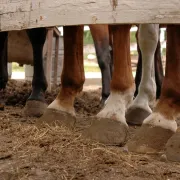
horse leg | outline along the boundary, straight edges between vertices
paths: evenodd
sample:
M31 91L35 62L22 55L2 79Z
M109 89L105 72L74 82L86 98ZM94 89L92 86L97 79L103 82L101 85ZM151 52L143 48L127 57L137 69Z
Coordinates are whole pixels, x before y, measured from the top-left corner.
M154 59L155 76L156 86L157 87L156 94L156 99L159 99L161 92L161 88L163 77L163 68L161 56L161 49L160 40L158 40L157 48L156 49ZM136 90L134 96L135 98L138 94L138 90L141 79L142 73L142 56L141 51L139 47L138 32L137 30L136 35L137 44L138 56L138 60L136 74L135 78Z
M104 106L105 101L106 101L109 96L110 92L110 88L111 74L110 67L111 59L109 47L109 37L108 26L106 25L89 25L94 42L97 58L99 66L101 71L102 77L102 96L101 100L100 105Z
M156 97L156 86L155 82L154 61L154 56L158 41L159 31L159 25L149 24L151 25L140 25L139 30L139 35L138 35L140 50L141 48L142 58L142 78L139 87L138 94L129 108L126 114L127 123L135 125L141 125L143 121L146 117L152 113L152 111L150 107L150 104L155 101ZM147 30L148 27L148 32Z
M113 30L112 29L113 25L109 25L108 27L109 31L109 45L111 60L110 65L110 69L111 77L112 77L114 65L113 64Z
M156 99L159 99L161 94L161 89L163 78L164 78L163 69L161 54L161 47L160 40L158 40L158 42L155 54L154 62L155 66L154 64L155 68L155 77L157 90L156 91Z
M111 93L103 110L98 113L90 128L84 131L84 136L100 142L105 144L122 145L126 139L128 130L128 126L125 119L125 111L131 102L133 98L134 92L134 80L132 75L130 55L130 25L115 25L113 28L113 45L114 69L111 84Z
M34 116L38 117L42 115L47 107L47 103L46 105L45 100L44 94L46 90L47 86L47 83L46 78L44 73L43 62L43 48L46 38L46 28L38 28L34 29L31 29L27 30L27 33L31 42L33 50L33 57L34 71L32 83L32 92L26 103L26 105L24 111L25 115L30 116Z
M180 79L179 73L180 71L180 25L167 25L167 40L166 65L166 69L165 76L163 81L161 95L159 100L153 112L149 117L144 120L143 124L139 130L135 135L134 138L129 141L127 145L129 150L141 153L156 153L162 151L165 147L165 145L170 137L176 132L177 128L177 124L175 120L179 117L180 111ZM177 142L176 146L171 146L171 150L166 154L171 158L175 158L180 161L180 134L178 131L176 135L178 140L179 141L174 141L173 144ZM175 148L175 154L172 153L172 148ZM171 144L169 143L167 146Z
M138 28L138 29L136 33L137 48L138 54L138 61L137 66L135 79L136 89L134 95L135 98L138 94L138 89L141 81L142 71L142 56L141 51L139 45L138 35L139 27Z
M5 100L4 98L5 94L5 90L8 79L8 75L7 62L7 44L8 36L8 32L1 32L0 35L0 110L4 110Z
M43 123L48 123L54 125L54 122L55 123L69 127L74 127L76 119L75 114L74 105L74 101L76 96L83 88L83 84L85 80L84 72L83 59L83 26L65 26L64 29L64 62L63 69L61 77L61 88L59 93L55 100L49 105L46 111L43 115L38 122L38 123L42 124Z

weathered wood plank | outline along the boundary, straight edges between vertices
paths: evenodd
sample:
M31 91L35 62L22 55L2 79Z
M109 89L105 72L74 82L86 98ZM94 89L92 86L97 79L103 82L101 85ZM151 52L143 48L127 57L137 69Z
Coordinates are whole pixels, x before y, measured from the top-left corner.
M16 30L29 28L62 25L90 24L96 24L129 23L133 24L138 23L180 23L180 0L65 0L0 0L0 31L12 30Z
M47 47L48 47L47 50L47 55L46 70L46 77L48 85L48 86L47 90L50 91L51 91L51 79L52 75L51 77L52 71L52 51L53 43L52 45L53 41L53 28L51 29L49 29L47 33L48 42Z
M54 80L53 84L54 86L57 85L57 78L58 74L57 76L58 68L58 64L59 56L58 58L59 54L59 39L61 38L57 37L56 36L55 45L55 52L54 67Z

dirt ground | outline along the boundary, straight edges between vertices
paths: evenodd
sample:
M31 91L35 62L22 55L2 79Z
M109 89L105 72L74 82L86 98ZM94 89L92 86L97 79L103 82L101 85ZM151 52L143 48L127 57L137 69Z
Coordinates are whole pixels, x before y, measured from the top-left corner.
M7 90L7 106L5 110L1 112L0 121L0 180L62 180L60 179L67 180L93 180L104 179L123 180L133 180L156 179L163 180L180 179L180 163L168 162L159 157L161 155L142 155L128 152L122 147L105 146L101 144L84 139L81 136L81 131L89 126L88 117L97 113L100 109L99 105L100 90L83 92L76 98L75 107L78 117L76 130L71 131L63 127L52 127L48 126L41 129L37 129L34 123L39 120L36 118L28 118L23 116L23 107L27 98L30 93L31 86L30 82L16 81L10 81ZM53 100L57 93L59 88L57 88L51 93L53 94L46 93L46 99L49 104ZM130 127L130 139L138 128L139 127Z

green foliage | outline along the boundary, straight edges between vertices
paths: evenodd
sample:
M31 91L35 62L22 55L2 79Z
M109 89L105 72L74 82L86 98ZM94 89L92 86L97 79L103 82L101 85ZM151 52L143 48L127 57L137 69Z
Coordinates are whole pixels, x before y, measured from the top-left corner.
M136 37L135 36L136 32L132 31L134 32L130 32L130 43L136 43Z
M12 71L15 72L24 72L24 67L20 67L18 63L13 62L12 65Z
M93 41L93 40L90 30L86 31L84 31L84 37L83 42L84 40L84 45L91 44L95 43Z
M91 66L85 65L84 68L85 72L100 72L100 68L97 66Z
M84 40L84 45L91 44L95 43L93 41L93 40L90 30L86 31L84 31L84 37L83 42ZM130 35L130 41L131 43L135 43L136 41L135 33L137 32L131 32Z
M163 48L162 53L163 56L167 55L166 54L166 50L167 49Z

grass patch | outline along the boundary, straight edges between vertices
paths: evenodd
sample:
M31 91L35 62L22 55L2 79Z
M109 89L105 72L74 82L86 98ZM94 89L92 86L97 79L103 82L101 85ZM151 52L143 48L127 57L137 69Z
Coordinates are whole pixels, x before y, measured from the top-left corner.
M19 66L19 64L14 62L12 64L12 71L15 72L24 72L24 67Z
M86 66L85 64L84 68L85 72L100 72L100 70L98 66Z

